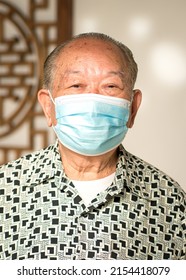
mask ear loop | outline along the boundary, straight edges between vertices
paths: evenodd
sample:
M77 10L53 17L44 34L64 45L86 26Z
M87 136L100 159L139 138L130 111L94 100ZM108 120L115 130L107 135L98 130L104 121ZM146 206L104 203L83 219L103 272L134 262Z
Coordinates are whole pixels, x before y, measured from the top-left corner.
M49 89L48 88L48 93L50 98L54 105L55 105L55 102Z
M128 108L130 112L131 110L131 109L134 97L135 93L135 91L132 91L131 96L131 98L129 102L130 102Z
M55 102L49 89L47 90L50 98L54 105L55 105ZM55 129L55 127L52 123L52 128L58 139L59 139L59 138Z
M131 101L130 99L130 101L132 105L133 101L135 94L135 90L132 91Z

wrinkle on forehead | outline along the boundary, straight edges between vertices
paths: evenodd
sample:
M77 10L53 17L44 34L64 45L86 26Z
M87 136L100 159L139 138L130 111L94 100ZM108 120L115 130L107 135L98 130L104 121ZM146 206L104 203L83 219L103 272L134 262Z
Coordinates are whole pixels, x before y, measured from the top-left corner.
M102 74L106 76L118 76L122 79L124 78L126 74L124 73L126 72L122 71L118 70L119 71L103 71L103 73ZM64 74L63 72L63 76L75 76L82 75L83 73L82 71L78 70L70 70L72 69L68 70L68 68L65 72ZM87 72L89 72L89 69L87 69Z

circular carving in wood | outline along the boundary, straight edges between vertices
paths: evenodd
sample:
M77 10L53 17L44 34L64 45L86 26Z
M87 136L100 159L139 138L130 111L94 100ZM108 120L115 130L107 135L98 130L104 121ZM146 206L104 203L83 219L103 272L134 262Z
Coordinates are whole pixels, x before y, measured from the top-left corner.
M35 38L32 31L31 26L28 26L28 20L20 11L13 6L0 0L0 42L1 40L0 49L0 126L0 137L10 134L23 123L28 117L32 109L36 99L36 95L40 76L39 55L38 43ZM8 27L9 33L5 32Z

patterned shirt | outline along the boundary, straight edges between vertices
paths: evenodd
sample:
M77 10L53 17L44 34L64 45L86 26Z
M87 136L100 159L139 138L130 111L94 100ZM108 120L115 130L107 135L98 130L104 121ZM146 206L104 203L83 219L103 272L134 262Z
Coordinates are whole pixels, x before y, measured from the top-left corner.
M116 173L114 180L108 188L99 194L86 206L70 179L66 176L63 169L57 142L56 144L40 151L23 157L0 168L0 259L6 260L21 259L80 260L96 259L101 260L135 260L186 259L186 217L185 213L186 197L184 192L176 182L159 170L128 152L120 144Z

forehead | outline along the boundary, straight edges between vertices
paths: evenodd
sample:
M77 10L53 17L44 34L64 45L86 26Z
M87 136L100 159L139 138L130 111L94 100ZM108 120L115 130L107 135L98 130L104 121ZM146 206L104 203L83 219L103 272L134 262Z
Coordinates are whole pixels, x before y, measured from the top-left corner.
M85 61L86 57L89 60L107 60L111 62L121 64L125 64L125 57L124 55L118 46L113 43L108 41L104 41L100 39L90 38L79 38L67 44L61 52L57 60L59 63L63 62L63 65L68 62L71 61L75 62L79 59L81 59Z
M79 49L83 48L83 49L88 47L95 46L100 48L103 47L109 50L113 50L113 51L118 49L119 51L119 47L117 46L112 42L108 40L105 40L97 38L77 38L67 44L64 49L74 49L78 48Z

